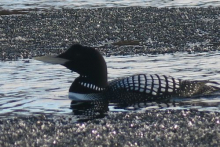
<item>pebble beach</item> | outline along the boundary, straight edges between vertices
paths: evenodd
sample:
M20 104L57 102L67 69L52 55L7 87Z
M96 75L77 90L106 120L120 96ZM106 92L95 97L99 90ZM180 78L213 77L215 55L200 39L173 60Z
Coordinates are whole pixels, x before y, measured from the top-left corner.
M74 43L79 43L97 48L104 56L127 55L140 54L138 55L171 53L178 52L186 52L190 53L199 52L211 52L220 50L220 8L216 7L200 8L159 8L149 7L145 8L137 7L126 7L122 8L105 8L83 9L68 9L37 11L32 11L19 14L5 15L9 13L1 13L0 18L0 59L2 62L7 61L13 61L45 55L55 55L65 51L68 47ZM220 113L214 112L191 110L166 110L152 109L145 112L108 112L106 117L82 122L73 122L71 116L40 115L32 116L20 116L0 120L0 146L8 147L13 146L101 146L176 146L199 146L216 147L220 146Z
M148 146L170 146L174 147L185 146L211 146L215 147L219 146L220 130L220 113L204 112L200 112L195 110L187 111L179 111L171 110L167 111L151 110L144 113L110 113L104 118L85 122L77 123L71 121L71 117L62 116L58 117L53 117L44 115L38 116L22 117L5 120L0 120L0 146L60 146L64 147L69 146Z
M219 25L220 19L219 13L220 8L157 8L151 7L147 8L135 7L127 7L123 8L105 8L83 9L74 9L48 10L37 12L30 12L26 14L2 15L0 17L0 37L1 49L0 60L16 60L20 58L30 58L34 56L38 56L48 54L57 54L62 52L68 48L71 44L78 43L95 47L102 52L105 56L118 55L146 54L171 53L179 51L196 52L203 52L219 50Z

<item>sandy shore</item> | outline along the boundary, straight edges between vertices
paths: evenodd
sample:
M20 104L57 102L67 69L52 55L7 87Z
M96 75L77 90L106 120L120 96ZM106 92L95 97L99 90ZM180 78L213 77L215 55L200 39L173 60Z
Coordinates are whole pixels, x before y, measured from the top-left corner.
M74 43L79 43L86 45L97 47L103 54L108 56L112 55L172 53L177 51L198 52L220 50L220 33L219 29L220 19L220 8L189 8L173 9L143 8L134 7L130 8L113 8L72 10L68 9L48 11L46 12L31 12L26 14L12 15L0 15L0 60L16 60L19 58L30 58L34 56L49 54L56 54L62 52ZM175 110L170 111L156 110L149 110L144 113L109 113L105 118L78 123L73 122L70 116L41 116L19 117L0 120L0 146L96 146L174 146L200 146L215 147L220 146L220 114L212 112L185 111Z

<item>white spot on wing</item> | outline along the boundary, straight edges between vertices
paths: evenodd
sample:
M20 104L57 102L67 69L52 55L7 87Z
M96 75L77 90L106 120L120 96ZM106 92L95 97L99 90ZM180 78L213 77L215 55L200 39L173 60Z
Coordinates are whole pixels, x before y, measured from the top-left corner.
M160 80L166 81L165 77L164 76L160 76Z
M143 89L145 88L145 84L140 84L140 88L144 88Z
M144 92L144 89L142 88L138 91L143 92Z
M145 89L147 90L144 92L149 93L151 92L150 89Z
M147 89L151 89L152 83L148 84L146 86Z
M173 89L172 88L168 88L168 92L173 92Z
M173 82L168 82L169 87L173 87Z
M152 95L156 95L158 94L154 91L153 90Z
M149 75L146 83L146 87L147 89L151 89L152 85L152 80L153 80L151 76L150 77Z
M172 82L173 83L172 77L169 77L167 78L168 82Z
M150 78L148 79L147 80L147 84L152 83L152 79Z
M179 84L176 84L175 86L176 88L180 88Z
M133 82L132 77L129 77L128 80L128 82L132 84Z
M165 83L161 83L161 87L166 87L166 84Z
M179 80L178 79L174 79L174 82L177 84L179 84Z
M162 87L161 90L161 92L165 92L166 90L166 89Z
M153 89L154 91L158 91L159 87L159 85L154 85Z
M140 85L145 85L146 81L145 83L145 80L141 80L140 83Z
M159 80L157 76L155 75L153 75L154 83L155 84L159 85L157 84L159 84Z
M136 75L135 77L134 75L134 80L135 82L138 81L138 75Z
M144 82L143 81L145 82L145 76L144 75L140 75L140 82Z

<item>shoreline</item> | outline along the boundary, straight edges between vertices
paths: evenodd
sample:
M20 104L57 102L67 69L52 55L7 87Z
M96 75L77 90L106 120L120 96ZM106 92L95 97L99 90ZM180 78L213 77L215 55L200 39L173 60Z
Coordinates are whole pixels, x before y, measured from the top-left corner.
M5 147L17 145L18 146L74 146L170 146L174 147L179 146L219 146L220 142L220 113L208 112L202 112L195 110L167 110L163 111L159 110L148 110L144 113L130 112L126 113L120 112L116 113L112 112L102 119L97 119L84 122L76 122L72 120L71 116L49 116L43 115L37 116L21 117L5 120L0 120L0 131L1 129L0 145Z
M50 54L59 54L75 43L95 47L105 56L118 55L132 55L137 54L141 55L146 54L158 54L180 52L187 52L192 53L197 52L220 51L219 28L220 19L219 18L220 8L163 8L147 7L149 8L133 7L124 7L120 8L105 8L83 9L66 9L36 12L30 12L26 14L16 15L0 15L0 42L1 46L0 51L0 61L15 60L19 58L30 58Z

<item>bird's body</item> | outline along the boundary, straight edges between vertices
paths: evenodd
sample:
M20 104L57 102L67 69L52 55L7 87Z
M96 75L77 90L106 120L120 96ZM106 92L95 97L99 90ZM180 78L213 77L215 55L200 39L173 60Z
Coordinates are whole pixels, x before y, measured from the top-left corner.
M137 104L141 104L149 102L168 102L171 98L176 97L196 97L211 94L215 92L220 91L219 84L214 82L206 81L190 81L186 80L176 79L172 77L164 75L150 74L139 74L121 78L108 82L107 75L107 68L105 60L99 52L93 48L89 47L82 46L77 44L72 46L65 52L57 56L52 60L47 60L48 57L40 57L35 59L47 62L60 64L75 72L79 73L80 75L72 84L69 90L69 98L75 101L100 101L113 102L119 105L127 106ZM214 83L214 86L212 85L209 85Z

